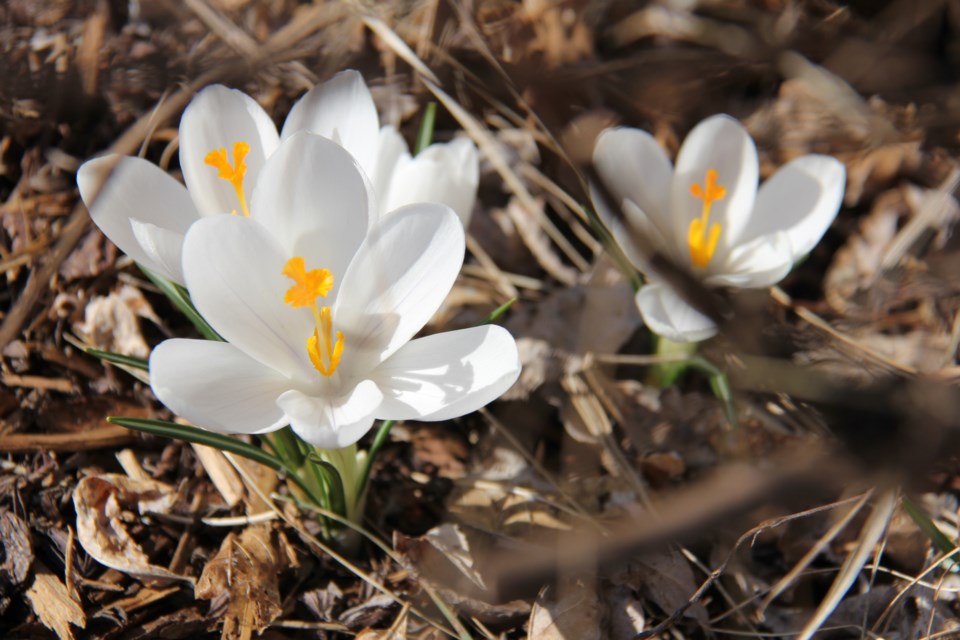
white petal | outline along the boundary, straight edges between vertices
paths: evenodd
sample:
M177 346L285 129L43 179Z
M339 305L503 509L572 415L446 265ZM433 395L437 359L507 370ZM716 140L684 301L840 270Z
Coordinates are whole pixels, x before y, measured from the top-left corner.
M618 206L622 208L625 200L634 204L639 215L634 221L634 212L622 211L623 215L642 232L650 235L647 227L651 225L657 229L659 236L669 240L673 237L670 207L671 184L673 169L667 155L653 137L639 129L617 127L603 131L597 141L593 155L593 161L598 174ZM595 204L601 199L594 198Z
M294 105L283 126L282 137L286 138L299 131L309 131L337 141L353 155L367 175L372 175L375 166L379 133L379 118L371 95L360 74L352 69L338 73L326 82L313 88Z
M185 234L159 227L153 224L142 222L135 220L129 220L135 238L149 259L149 264L155 264L157 273L181 285L185 282L182 269L182 246Z
M386 203L381 209L386 213L402 206L419 202L437 202L451 207L458 215L466 229L475 202L479 179L479 163L477 150L473 142L464 137L445 144L433 144L412 158L408 155L399 157L391 182Z
M77 175L79 190L93 220L109 239L134 260L178 283L184 283L177 259L176 271L157 261L154 254L144 250L134 231L133 223L137 222L183 235L190 225L199 217L185 188L172 177L147 161L139 158L112 155L88 161L81 166ZM149 233L141 237L146 239Z
M170 339L158 345L151 354L149 363L151 386L158 399L176 414L205 429L226 433L257 433L275 430L286 424L286 418L276 403L277 398L290 388L290 381L280 373L252 359L231 344L206 340Z
M517 380L521 368L516 342L506 330L499 326L488 325L438 334L410 341L373 371L372 378L384 393L384 400L377 417L385 419L445 420L475 411L503 394Z
M793 265L793 261L788 234L778 231L734 247L716 274L706 278L706 283L711 286L729 286L741 288L762 288L770 286L782 280L789 272Z
M386 208L387 198L394 172L401 158L410 158L409 150L403 137L391 125L386 125L381 129L378 144L378 151L375 165L370 176L377 199L380 204L381 214L391 210Z
M718 328L710 319L689 305L674 292L672 288L664 284L650 284L641 288L636 296L636 302L645 323L653 333L676 342L695 342L704 340L716 334Z
M254 359L293 378L313 380L316 374L309 362L305 345L315 326L310 310L284 304L284 295L294 282L281 274L289 257L267 230L251 219L233 216L217 216L200 220L194 224L186 235L183 252L183 269L192 299L199 312L223 338Z
M463 227L455 213L447 207L437 204L418 204L402 208L382 219L370 232L344 276L341 289L333 308L333 324L344 333L345 339L341 372L346 368L354 376L362 377L413 337L427 322L449 292L463 262L465 244Z
M705 119L693 129L685 140L678 155L672 189L672 206L675 238L685 251L690 222L701 215L703 201L691 194L691 186L698 183L703 189L707 171L712 169L718 172L717 183L726 189L726 196L713 204L709 224L720 223L721 231L715 259L719 259L736 244L750 217L756 196L758 184L758 160L754 142L744 128L734 119L723 114Z
M353 157L341 147L328 139L306 132L301 132L286 139L269 160L258 181L251 205L251 216L271 231L289 255L321 260L322 264L308 264L306 268L328 268L338 283L376 216L375 199Z
M333 449L345 447L355 443L367 433L372 425L382 398L381 392L373 382L364 379L347 394L338 398L316 397L294 390L289 391L278 398L277 404L289 418L293 430L305 441L315 446L326 449Z
M228 157L233 165L233 150L235 142L245 142L251 146L245 161L247 168L243 181L244 194L248 199L267 158L276 150L279 140L275 125L267 114L253 99L242 92L216 84L199 92L184 111L179 128L179 159L186 184L201 216L241 211L241 206L233 186L225 180L217 177L218 170L204 162L209 152L222 148L227 150Z
M623 200L620 212L624 215L616 215L607 209L605 201L599 194L594 184L590 185L591 198L599 215L628 259L639 271L647 272L650 256L646 255L644 249L661 251L672 257L678 252L674 244L666 240L660 231L632 201Z
M810 252L819 241L838 213L842 201L845 185L845 169L843 164L832 157L819 155L809 155L795 159L784 166L761 186L749 226L744 232L741 242L779 231L787 232L792 256L795 261Z

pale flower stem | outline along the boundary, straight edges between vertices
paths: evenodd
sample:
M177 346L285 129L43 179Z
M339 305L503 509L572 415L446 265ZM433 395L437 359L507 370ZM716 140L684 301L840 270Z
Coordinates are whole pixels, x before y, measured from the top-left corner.
M664 362L651 366L651 380L660 387L671 387L685 371L692 368L707 376L712 390L716 398L721 402L728 425L733 430L738 430L739 424L732 393L727 376L722 370L701 356L696 355L699 343L695 342L683 343L675 342L654 334L656 344L655 355L667 358L683 358L678 361Z
M652 333L655 343L655 355L672 360L652 365L650 373L651 381L658 386L666 388L674 385L690 365L690 361L698 350L699 342L676 342Z

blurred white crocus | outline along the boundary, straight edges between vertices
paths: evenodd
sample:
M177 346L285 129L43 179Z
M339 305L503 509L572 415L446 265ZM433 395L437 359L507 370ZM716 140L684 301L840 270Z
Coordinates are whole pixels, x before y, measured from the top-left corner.
M344 71L308 92L294 106L280 134L266 112L247 94L215 84L199 92L184 111L179 130L179 155L185 186L144 158L107 156L88 161L78 169L78 187L95 223L122 250L139 263L182 285L181 252L183 237L190 225L202 217L226 213L251 215L250 199L255 196L262 168L281 142L304 130L335 140L352 154L370 180L381 204L378 215L413 202L438 202L453 207L466 225L475 200L479 173L476 147L466 138L431 146L412 158L401 136L391 126L380 129L376 108L361 75L354 71Z
M639 290L635 299L645 323L654 333L676 342L701 341L714 335L718 329L712 321L686 303L669 285L657 281L657 273L651 273L642 253L633 240L635 233L644 237L676 263L687 267L709 287L763 288L775 284L788 274L794 264L817 244L838 213L845 185L845 166L831 156L805 155L786 164L758 189L758 159L755 144L742 126L730 116L716 115L698 124L684 141L674 168L663 150L649 134L632 128L611 128L600 134L592 158L600 179L622 213L622 218L607 209L603 199L594 194L594 205L631 261L648 277L648 283Z
M150 354L150 383L157 397L177 414L205 428L228 433L263 433L290 425L303 440L325 449L345 447L360 439L376 419L444 420L471 412L500 396L518 378L520 367L516 343L504 328L489 325L412 339L435 312L453 284L464 258L464 228L455 213L443 204L413 204L379 218L376 197L353 159L343 148L320 136L300 131L284 141L264 165L250 205L250 216L210 216L191 225L183 244L183 273L195 307L226 342L174 339L162 343Z

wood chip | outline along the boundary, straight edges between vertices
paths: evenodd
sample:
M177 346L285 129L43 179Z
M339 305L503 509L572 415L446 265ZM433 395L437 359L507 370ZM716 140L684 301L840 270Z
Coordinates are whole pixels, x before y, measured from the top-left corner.
M34 582L26 592L26 596L34 612L45 626L55 633L62 640L73 640L74 636L70 625L85 629L86 623L86 616L79 604L70 598L65 584L45 566L38 562L36 568Z

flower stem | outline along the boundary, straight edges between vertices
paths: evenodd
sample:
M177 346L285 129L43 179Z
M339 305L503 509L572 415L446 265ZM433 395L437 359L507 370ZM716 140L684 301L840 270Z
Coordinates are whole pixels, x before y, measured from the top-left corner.
M695 342L676 342L660 336L653 333L656 355L671 357L672 361L659 363L653 366L650 373L653 384L663 388L673 386L684 372L691 366L691 360L697 351L699 343ZM676 357L686 357L677 361Z

